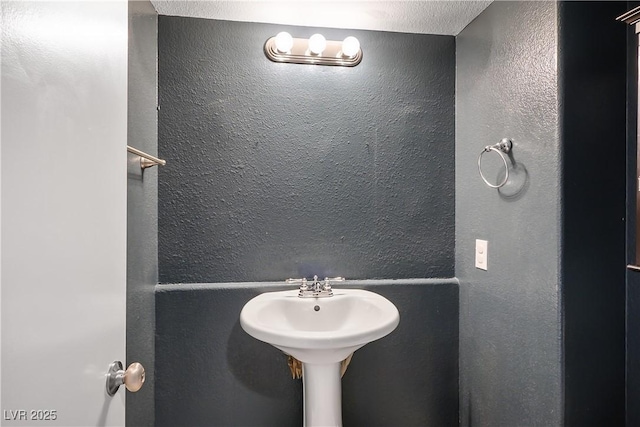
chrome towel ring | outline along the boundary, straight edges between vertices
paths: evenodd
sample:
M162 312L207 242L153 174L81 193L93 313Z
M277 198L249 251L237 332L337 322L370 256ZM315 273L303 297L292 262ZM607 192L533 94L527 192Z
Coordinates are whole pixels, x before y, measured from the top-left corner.
M508 154L512 148L512 141L507 138L503 138L501 141L493 145L489 145L484 147L480 154L478 158L478 168L480 175L483 180L489 187L494 188L500 188L504 186L507 182L509 178L509 169L507 160L504 154ZM496 152L501 158L504 163L505 167L505 176L501 183L495 185L490 183L485 177L482 171L482 158L483 154L493 151Z

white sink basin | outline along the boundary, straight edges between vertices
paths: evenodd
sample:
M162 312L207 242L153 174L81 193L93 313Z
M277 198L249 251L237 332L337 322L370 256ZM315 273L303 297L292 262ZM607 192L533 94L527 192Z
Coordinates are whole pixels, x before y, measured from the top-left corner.
M354 351L370 342L386 336L396 328L399 322L399 314L395 305L385 298L373 292L355 289L334 289L334 295L326 298L299 298L297 290L264 293L250 300L244 307L240 315L241 326L248 334L259 340L269 343L304 363L332 363L341 361Z
M240 324L248 334L259 340L269 343L302 362L303 378L304 427L342 427L340 362L345 359L353 352L370 342L383 337L393 331L399 323L399 312L393 303L378 294L364 290L348 289L333 289L333 296L321 298L300 298L297 290L263 293L246 303L240 314Z

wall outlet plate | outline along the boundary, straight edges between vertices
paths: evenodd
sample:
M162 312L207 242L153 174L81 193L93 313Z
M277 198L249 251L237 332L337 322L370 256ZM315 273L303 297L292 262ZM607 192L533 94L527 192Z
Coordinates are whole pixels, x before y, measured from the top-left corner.
M476 239L475 258L475 267L484 270L488 270L488 241L484 240L480 240Z

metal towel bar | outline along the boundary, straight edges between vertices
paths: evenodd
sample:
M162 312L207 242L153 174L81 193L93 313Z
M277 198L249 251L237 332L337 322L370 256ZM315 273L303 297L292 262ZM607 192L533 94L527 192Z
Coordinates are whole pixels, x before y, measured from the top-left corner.
M131 146L127 146L127 152L131 153L140 157L140 165L141 169L152 167L158 165L162 165L162 166L166 165L166 161L153 156L139 150Z

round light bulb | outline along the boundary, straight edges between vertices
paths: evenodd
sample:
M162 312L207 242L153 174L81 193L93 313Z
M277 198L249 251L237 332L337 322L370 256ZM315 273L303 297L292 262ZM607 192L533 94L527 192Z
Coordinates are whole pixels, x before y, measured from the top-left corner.
M360 44L357 38L352 36L349 36L343 40L342 45L342 54L348 57L353 57L359 52L360 48Z
M313 34L309 39L308 43L309 49L312 54L318 55L322 53L326 47L326 39L320 34Z
M285 53L290 51L293 45L293 39L291 35L287 32L281 32L276 35L275 40L275 45L278 52Z

